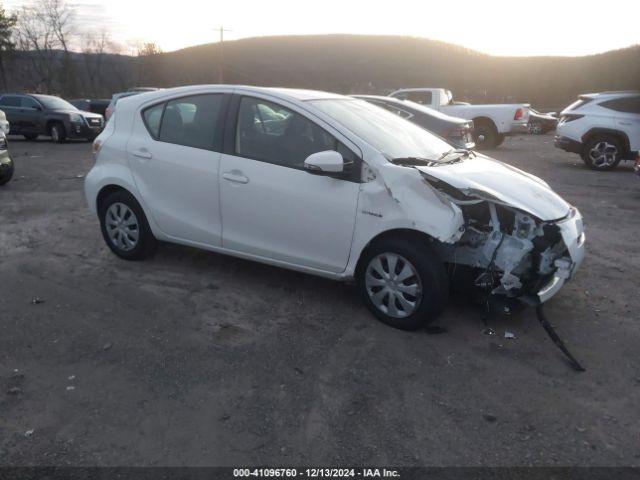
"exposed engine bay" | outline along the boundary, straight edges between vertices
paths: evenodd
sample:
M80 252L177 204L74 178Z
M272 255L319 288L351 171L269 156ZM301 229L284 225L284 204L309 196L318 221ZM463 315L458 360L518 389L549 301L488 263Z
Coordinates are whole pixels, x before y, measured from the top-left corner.
M423 174L429 183L449 200L460 208L464 217L464 231L457 243L440 243L438 247L441 257L450 265L471 267L474 285L489 294L510 297L534 296L557 275L565 279L570 275L573 262L556 221L543 222L524 212L489 197L486 192L472 191L463 192L443 182Z

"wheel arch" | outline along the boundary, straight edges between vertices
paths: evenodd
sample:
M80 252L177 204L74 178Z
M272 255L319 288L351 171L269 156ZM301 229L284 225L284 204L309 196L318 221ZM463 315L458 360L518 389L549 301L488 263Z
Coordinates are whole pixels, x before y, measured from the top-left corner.
M363 262L371 248L382 240L389 238L401 238L418 242L422 242L425 244L436 244L440 243L439 240L424 232L419 230L408 228L395 228L383 231L377 234L366 243L359 253L354 273L356 278L357 278L363 267ZM437 253L435 248L432 253Z
M499 134L498 129L496 122L491 118L486 116L477 116L479 117L475 117L471 120L474 122L474 127L478 124L490 124L496 131L497 134L498 132Z
M52 126L56 123L60 123L62 126L66 128L65 126L65 122L61 119L57 118L53 117L55 118L49 118L46 120L45 127L45 132L47 135L50 134Z
M624 150L623 155L627 155L630 151L630 142L628 137L626 133L622 131L613 129L596 127L589 130L581 137L583 145L586 145L589 141L592 138L596 135L608 135L616 137L622 141Z
M95 207L98 212L101 204L106 197L112 193L119 191L123 191L128 193L138 200L136 197L136 195L126 188L120 185L114 184L109 184L102 187L98 193L96 197Z

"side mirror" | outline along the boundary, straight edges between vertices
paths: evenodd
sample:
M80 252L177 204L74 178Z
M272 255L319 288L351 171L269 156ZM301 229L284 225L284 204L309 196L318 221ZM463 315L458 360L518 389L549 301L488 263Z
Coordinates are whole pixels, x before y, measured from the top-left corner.
M342 156L339 152L333 151L321 151L313 154L306 158L304 165L305 169L312 173L341 173L344 169L344 161Z

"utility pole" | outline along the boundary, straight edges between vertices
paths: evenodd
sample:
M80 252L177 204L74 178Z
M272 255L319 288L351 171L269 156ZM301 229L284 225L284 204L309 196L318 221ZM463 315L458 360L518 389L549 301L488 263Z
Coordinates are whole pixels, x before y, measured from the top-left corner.
M223 45L224 41L224 32L227 31L227 32L232 31L226 29L222 26L215 30L219 30L219 67L218 84L224 84L224 49Z

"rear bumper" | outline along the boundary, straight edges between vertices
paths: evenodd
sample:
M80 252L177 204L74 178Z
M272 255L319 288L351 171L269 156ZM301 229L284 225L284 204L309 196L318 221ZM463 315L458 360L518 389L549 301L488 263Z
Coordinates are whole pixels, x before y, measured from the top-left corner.
M516 122L512 123L509 127L509 130L506 132L501 132L506 136L507 136L519 134L528 133L528 121L524 121L526 122Z
M585 237L582 217L577 209L574 209L571 216L567 219L562 221L557 224L560 229L561 234L570 256L561 258L555 261L556 271L553 277L548 284L543 287L537 294L539 300L542 304L553 297L575 273L580 266L584 258L585 252Z
M555 147L559 148L565 151L573 153L581 153L583 146L581 142L572 139L564 136L556 135L554 138L554 143Z

